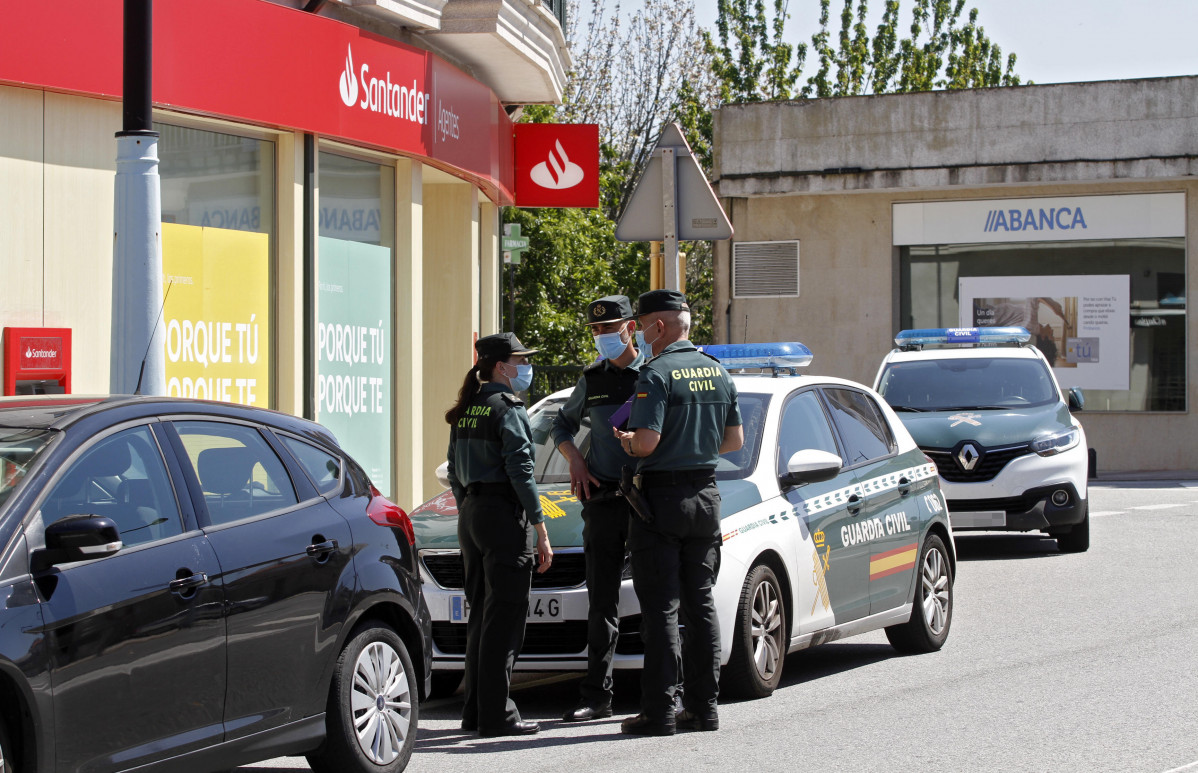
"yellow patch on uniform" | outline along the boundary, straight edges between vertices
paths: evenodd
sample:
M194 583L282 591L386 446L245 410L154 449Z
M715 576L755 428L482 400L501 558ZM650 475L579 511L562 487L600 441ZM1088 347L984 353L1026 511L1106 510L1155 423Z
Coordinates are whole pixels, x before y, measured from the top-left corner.
M637 398L645 398L649 395L646 393L637 393Z

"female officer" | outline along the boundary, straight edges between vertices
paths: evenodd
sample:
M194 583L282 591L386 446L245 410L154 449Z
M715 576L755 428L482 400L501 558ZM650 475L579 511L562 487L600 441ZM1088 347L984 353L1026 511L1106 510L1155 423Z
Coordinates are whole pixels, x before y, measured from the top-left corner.
M478 730L482 736L524 735L539 732L539 724L523 720L508 694L513 664L523 645L535 541L540 573L548 569L553 557L534 480L534 449L529 421L523 403L514 393L530 386L532 368L527 358L537 350L526 349L512 332L481 337L475 344L478 360L466 376L455 405L445 415L452 429L448 451L448 476L459 511L458 535L464 564L464 590L469 609L464 686L463 730Z

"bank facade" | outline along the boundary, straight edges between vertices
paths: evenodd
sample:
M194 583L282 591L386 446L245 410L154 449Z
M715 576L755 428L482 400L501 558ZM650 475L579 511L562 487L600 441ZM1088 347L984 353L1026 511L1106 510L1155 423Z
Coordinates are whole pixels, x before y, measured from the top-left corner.
M245 403L313 417L329 426L387 494L407 509L436 491L433 469L448 443L443 416L473 358L472 341L499 328L500 207L513 203L512 125L521 104L560 102L568 61L560 2L512 0L483 4L462 0L293 0L217 0L201 3L155 2L153 97L162 193L165 345L168 393ZM121 128L122 0L67 0L8 8L0 55L0 258L6 277L0 288L0 323L13 343L19 334L68 335L70 392L95 395L109 391L116 134ZM26 345L13 362L46 350Z
M1196 402L1198 379L1188 347L1196 332L1185 303L1194 257L1188 238L1198 223L1198 76L739 105L720 108L715 117L715 184L736 231L732 243L716 243L715 340L802 340L816 352L814 368L870 384L898 329L1020 323L1032 330L1063 387L1082 386L1087 400L1082 419L1101 472L1198 469Z

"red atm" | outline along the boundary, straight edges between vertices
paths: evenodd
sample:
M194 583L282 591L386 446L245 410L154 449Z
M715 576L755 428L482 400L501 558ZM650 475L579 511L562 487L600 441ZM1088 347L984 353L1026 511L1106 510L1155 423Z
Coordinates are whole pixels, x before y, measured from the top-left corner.
M4 359L4 395L71 394L71 328L27 328L5 327L3 337Z

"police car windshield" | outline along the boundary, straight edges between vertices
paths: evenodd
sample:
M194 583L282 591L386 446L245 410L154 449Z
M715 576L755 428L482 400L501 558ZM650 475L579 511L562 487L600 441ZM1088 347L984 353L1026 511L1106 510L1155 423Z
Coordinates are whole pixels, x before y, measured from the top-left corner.
M716 467L716 477L721 480L745 478L751 474L757 462L761 444L762 430L769 401L769 394L741 393L738 398L744 429L744 444L740 450L722 455ZM551 433L554 416L565 402L565 398L547 400L529 414L535 449L535 465L534 476L538 484L554 484L569 483L569 466L566 460L555 448ZM575 444L583 454L587 453L590 441L590 430L589 421L585 419L575 439Z
M1050 374L1045 364L1038 359L994 358L933 359L890 363L883 372L878 391L895 410L919 411L1007 409L1017 409L1050 404L1060 399Z

